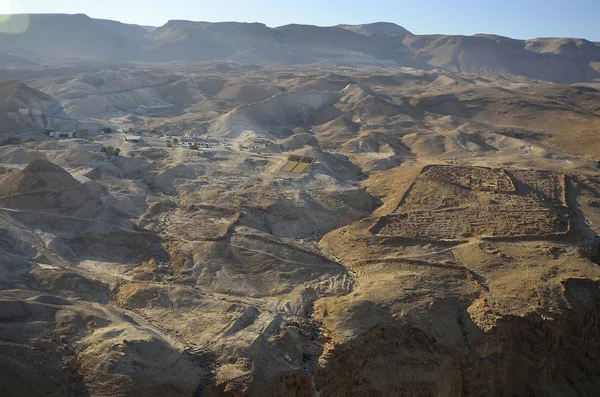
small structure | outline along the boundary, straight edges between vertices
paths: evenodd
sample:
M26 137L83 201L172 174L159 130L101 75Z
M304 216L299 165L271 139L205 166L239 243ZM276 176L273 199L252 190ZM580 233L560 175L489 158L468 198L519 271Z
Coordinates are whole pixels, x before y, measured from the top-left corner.
M42 116L43 113L42 110L34 109L19 109L19 113L23 115L36 116Z
M248 150L254 152L256 152L261 150L273 146L274 142L268 139L264 138L249 138L243 141L245 142L239 144L240 149L244 150ZM231 146L229 143L227 146Z
M139 136L130 135L126 135L122 137L122 139L123 141L133 143L138 143L143 142L143 139Z
M256 149L265 148L273 144L274 143L270 140L262 138L254 138L250 146L252 149Z
M314 157L309 157L297 156L293 155L288 157L288 161L280 170L281 172L285 172L297 174L301 174L305 172L310 166L314 161Z
M74 132L68 132L54 131L50 131L49 134L50 137L59 138L73 138L74 134Z

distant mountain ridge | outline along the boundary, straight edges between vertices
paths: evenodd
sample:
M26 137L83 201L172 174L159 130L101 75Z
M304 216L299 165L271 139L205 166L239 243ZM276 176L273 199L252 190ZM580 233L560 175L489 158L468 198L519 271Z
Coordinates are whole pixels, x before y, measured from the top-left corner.
M414 67L422 69L440 68L455 72L482 74L507 74L562 83L584 82L600 78L600 48L598 44L582 39L560 38L539 38L528 40L518 40L491 34L480 34L472 36L442 35L414 35L403 27L392 23L380 22L358 25L342 25L327 27L294 24L271 28L261 23L222 22L218 23L171 20L161 27L153 28L107 20L94 19L82 14L33 14L28 16L19 15L12 20L28 20L28 27L23 33L3 33L0 25L0 53L18 55L36 63L48 63L77 59L99 59L113 61L154 62L193 61L213 61L218 60L260 65L310 64L315 63L391 65ZM3 61L0 57L0 68L12 66L17 58L5 56Z
M28 23L27 29L22 33L14 34L0 33L0 51L10 52L23 49L35 52L45 61L52 61L73 58L89 58L122 59L132 58L138 50L145 33L144 29L136 25L129 25L114 21L93 19L83 14L32 14L28 16L28 21L23 18L19 23ZM2 21L6 16L0 18Z

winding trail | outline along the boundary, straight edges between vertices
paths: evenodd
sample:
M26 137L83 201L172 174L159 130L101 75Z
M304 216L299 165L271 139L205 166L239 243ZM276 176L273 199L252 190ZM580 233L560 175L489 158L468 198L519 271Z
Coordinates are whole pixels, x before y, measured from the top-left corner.
M267 256L279 261L288 263L294 265L304 267L311 267L323 270L326 269L336 269L336 266L318 265L300 262L282 258L269 252L254 249L234 244L208 240L187 240L178 236L178 239L187 243L198 244L217 244L239 249L250 252ZM324 258L323 257L324 261L329 261L329 258ZM341 266L340 265L336 263L337 266Z
M11 213L28 213L33 214L53 217L72 220L85 222L102 225L125 232L129 233L142 235L155 237L157 236L153 234L148 232L141 232L124 228L116 225L104 222L83 218L66 215L55 214L41 211L27 210L10 208L0 207L0 211L3 211Z

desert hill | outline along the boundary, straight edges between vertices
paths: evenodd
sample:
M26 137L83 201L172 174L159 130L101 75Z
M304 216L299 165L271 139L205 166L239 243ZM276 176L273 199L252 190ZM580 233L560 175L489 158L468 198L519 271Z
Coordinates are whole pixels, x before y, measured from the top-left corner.
M8 19L8 24L23 25L25 29L22 33L0 33L0 48L8 50L23 48L34 51L42 58L48 60L58 60L70 58L96 58L123 59L138 51L138 46L133 44L139 38L132 34L132 29L115 29L115 27L124 25L117 22L111 23L104 21L97 21L83 14L68 15L64 14L31 14L2 17Z
M52 97L44 93L29 87L25 84L19 81L7 81L2 83L0 94L4 99L4 101L13 101L17 104L34 108L39 110L41 105L43 105L54 100ZM14 106L13 108L7 110L15 110Z
M140 26L90 18L85 15L41 14L12 16L6 26L17 30L13 33L0 33L0 51L15 54L33 53L47 63L78 59L94 59L160 62L185 61L210 61L219 60L257 65L290 65L319 63L383 65L388 64L422 68L442 68L456 72L486 74L506 74L563 83L589 81L599 77L600 73L594 66L600 57L600 48L587 40L570 38L518 40L487 34L470 36L432 35L413 35L398 25L382 22L359 25L340 25L333 27L322 27L294 24L272 28L260 23L246 23L228 22L216 23L173 20L151 31ZM23 60L22 66L33 67L28 60ZM29 26L24 32L18 30L19 25Z
M93 19L95 23L102 25L112 32L122 36L124 36L132 40L140 40L150 31L154 30L156 28L152 28L131 24L122 23L117 21L101 19Z
M34 160L22 171L12 174L0 182L0 196L6 196L17 193L22 194L41 189L59 189L77 185L78 183L70 174L47 160L39 159L41 160Z
M482 74L508 74L563 83L570 83L578 81L588 81L598 77L598 71L594 69L590 63L596 60L600 55L598 48L584 40L579 40L579 47L575 40L568 39L562 40L580 50L576 51L565 51L565 44L560 45L552 40L540 39L524 41L488 35L466 36L453 36L433 35L431 36L406 36L402 42L410 49L414 56L430 65L458 72Z
M559 38L538 38L536 39L526 40L526 49L540 53L549 53L562 56L576 58L578 57L587 58L593 61L599 61L600 57L595 44L583 39Z
M401 26L393 23L385 22L377 22L373 23L355 25L341 24L336 26L353 31L368 36L373 34L386 35L402 36L409 35L413 34Z
M211 135L233 137L238 137L244 133L265 136L271 138L276 137L283 138L289 136L295 128L331 123L327 128L348 127L355 130L359 127L353 120L375 122L389 116L395 116L401 113L410 119L412 110L408 103L396 104L391 98L378 93L367 87L354 84L350 84L340 91L295 91L277 94L263 101L248 105L239 106L229 113L209 122L208 131ZM332 122L337 119L337 123Z
M218 93L218 96L224 98L233 99L236 103L243 104L249 104L262 101L272 96L282 92L281 88L271 86L265 87L249 85L245 85L239 86L235 85L226 87Z
M27 165L32 161L38 159L48 159L43 153L23 147L16 146L12 145L7 145L0 148L0 163L11 164L18 164Z
M47 109L59 103L55 98L38 90L34 89L19 81L4 81L0 83L0 132L9 133L19 132L25 130L36 130L48 127L53 123L42 116ZM26 112L34 111L36 113L24 113L20 112L21 109Z
M600 379L600 87L590 69L598 68L597 49L582 39L537 39L524 41L488 34L472 36L411 35L387 24L335 27L172 21L156 30L78 16L40 16L31 19L37 25L14 40L30 41L31 49L1 47L0 51L15 55L0 75L12 77L0 83L0 130L9 126L12 139L0 140L0 396L204 396L208 397L343 396L596 396ZM56 22L62 25L48 40L63 40L60 55L82 58L51 60L43 48L38 57L35 36ZM42 127L64 131L86 129L73 138L41 132ZM19 56L38 64L19 67ZM92 36L105 43L96 53ZM0 33L2 46L13 39ZM69 39L79 54L63 45ZM90 46L78 40L77 28Z
M0 67L4 68L27 67L34 67L39 66L39 63L22 56L6 52L2 52L0 55Z
M504 129L510 135L523 138L527 136L531 140L580 155L595 156L599 147L599 139L595 131L597 127L599 91L593 88L540 84L536 92L530 92L526 86L516 85L509 88L487 87L474 89L455 89L449 92L420 96L414 100L413 104L417 110L425 107L437 113L462 118L468 118ZM459 106L460 103L468 103L468 106ZM578 109L576 113L572 113L573 109Z
M144 71L134 71L112 68L93 73L83 73L72 79L60 79L56 81L49 81L47 84L43 81L37 83L38 87L45 92L63 101L66 105L53 109L67 117L77 119L102 114L118 113L120 111L143 111L149 108L162 108L174 105L159 98L162 97L168 98L170 87L178 82L160 78ZM179 86L179 90L185 88Z
M279 46L274 37L271 30L262 24L235 23L231 22L217 23L182 21L170 21L146 35L151 48L145 56L150 60L159 62L180 60L199 61L205 61L218 59L227 60L243 61L251 57L255 59L253 63L260 64L262 57L261 50L271 47L273 48L265 52L267 62L271 62L277 58L286 55L278 50ZM243 56L243 51L249 50L250 55ZM258 48L258 55L254 55L254 48Z
M292 129L299 126L310 125L318 118L319 112L331 106L342 96L342 92L330 92L308 91L306 92L296 92L277 94L263 101L249 105L242 105L225 115L211 122L208 131L211 135L236 138L245 133L258 134L269 137L284 137L290 135Z

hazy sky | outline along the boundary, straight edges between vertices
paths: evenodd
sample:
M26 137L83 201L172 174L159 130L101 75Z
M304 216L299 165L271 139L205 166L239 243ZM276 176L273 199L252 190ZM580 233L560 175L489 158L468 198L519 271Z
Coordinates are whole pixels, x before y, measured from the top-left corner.
M326 26L342 23L365 23L379 21L395 22L416 34L440 33L447 34L459 34L492 33L517 38L548 37L578 37L600 42L600 0L370 0L139 0L0 0L0 13L84 13L95 18L104 18L145 25L159 26L171 19L181 19L203 21L229 21L262 22L271 27L293 23L310 24Z

